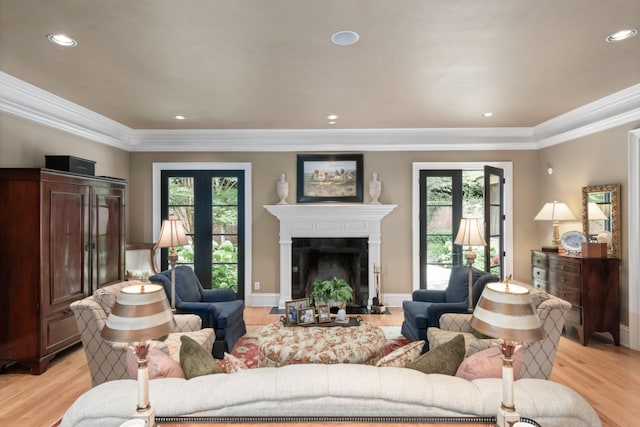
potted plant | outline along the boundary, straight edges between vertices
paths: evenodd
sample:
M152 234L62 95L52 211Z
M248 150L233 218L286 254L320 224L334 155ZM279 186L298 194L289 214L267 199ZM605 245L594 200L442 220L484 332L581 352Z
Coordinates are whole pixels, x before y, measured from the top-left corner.
M311 291L309 296L311 304L327 304L331 306L335 306L342 307L353 298L353 289L345 279L333 277L333 279L321 280L316 280L313 282Z

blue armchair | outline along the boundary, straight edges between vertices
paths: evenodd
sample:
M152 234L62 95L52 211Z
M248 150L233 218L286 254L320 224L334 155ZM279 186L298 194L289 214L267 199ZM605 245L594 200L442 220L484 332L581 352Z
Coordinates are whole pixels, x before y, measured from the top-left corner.
M213 356L217 358L223 358L225 352L230 353L239 338L246 333L246 326L243 318L244 302L236 299L235 292L230 289L204 289L190 266L176 266L175 271L175 296L176 312L181 314L188 313L198 315L202 320L202 328L214 328L216 336L212 351ZM149 281L163 285L169 301L171 297L171 271L167 270L150 277Z
M403 301L404 320L402 324L401 334L411 341L426 340L426 332L428 327L439 327L440 316L444 313L466 313L468 305L468 266L458 265L452 269L447 288L443 290L436 290L420 289L413 292L411 301ZM472 277L473 306L475 306L486 284L499 281L498 277L473 268ZM423 352L428 350L428 342L426 342Z

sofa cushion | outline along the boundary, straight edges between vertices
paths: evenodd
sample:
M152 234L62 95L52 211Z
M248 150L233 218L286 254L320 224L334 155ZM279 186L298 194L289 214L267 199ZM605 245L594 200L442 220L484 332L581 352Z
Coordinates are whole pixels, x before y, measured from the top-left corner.
M434 349L443 344L448 342L460 334L464 337L465 353L465 357L469 357L473 354L491 347L492 345L496 345L500 343L500 339L478 339L472 332L464 332L444 330L439 328L427 328L427 337L430 349Z
M194 340L186 335L182 335L180 338L182 344L180 348L180 364L185 374L186 379L190 379L198 376L221 373L222 370L217 362L210 353Z
M167 354L159 348L150 348L147 356L148 362L148 373L149 379L174 377L177 378L185 378L185 374L180 365ZM134 353L133 349L130 345L127 350L127 371L130 378L137 379L137 357Z
M242 370L249 369L247 365L240 359L236 357L231 354L224 352L224 365L226 373L234 373Z
M396 349L381 359L376 364L376 366L383 367L405 367L408 363L412 362L420 356L422 348L424 345L424 341L414 341L416 342L411 342L403 346Z
M460 334L448 342L433 349L424 354L414 361L408 364L407 368L418 370L426 374L435 373L450 375L455 375L459 366L463 360L465 352L464 337Z
M463 360L456 373L456 376L466 379L470 381L479 378L502 378L502 370L503 364L502 357L502 353L499 347L496 346L480 351ZM521 346L515 350L513 357L514 361L513 366L513 372L514 378L518 378L522 367L522 360L523 350Z

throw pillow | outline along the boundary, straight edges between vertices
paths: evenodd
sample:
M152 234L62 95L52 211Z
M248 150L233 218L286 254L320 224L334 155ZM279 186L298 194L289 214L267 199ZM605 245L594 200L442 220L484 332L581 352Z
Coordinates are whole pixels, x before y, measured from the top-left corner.
M248 369L248 366L240 359L230 354L225 352L224 354L225 370L226 373L234 373L243 370Z
M185 374L181 366L168 355L159 348L150 348L147 355L148 363L148 371L149 379L173 377L178 378L185 378ZM127 349L127 372L130 378L137 379L137 356L133 353L133 348L129 346Z
M376 366L381 367L405 367L408 363L412 362L419 357L425 342L423 341L415 341L398 348L382 358L376 363Z
M459 366L463 360L465 353L465 344L463 336L460 334L451 340L429 351L407 365L407 368L418 370L427 374L436 373L454 376Z
M186 335L182 335L180 338L181 342L180 353L180 364L188 380L195 377L204 375L222 373L222 371L219 365L210 353L194 340Z
M499 347L492 347L478 352L465 359L457 369L456 376L469 380L480 378L502 378L502 368L503 364L501 351ZM522 365L523 351L522 345L516 349L513 356L514 362L513 371L515 379L519 378Z

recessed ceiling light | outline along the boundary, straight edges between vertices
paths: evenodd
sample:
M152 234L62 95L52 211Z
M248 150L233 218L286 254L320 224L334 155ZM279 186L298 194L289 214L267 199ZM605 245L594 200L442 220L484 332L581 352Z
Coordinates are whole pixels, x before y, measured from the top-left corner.
M334 115L330 115L326 117L328 118L327 119L331 120L335 120L340 116Z
M49 41L58 45L66 47L73 47L77 46L77 41L70 37L63 34L48 34L47 37Z
M185 120L186 118L185 116L181 115L177 115L173 116L175 118L173 119L180 120Z
M611 34L607 36L605 40L608 42L615 42L624 40L632 37L636 35L638 31L635 29L624 29Z
M486 112L482 114L483 117L488 118L493 116L493 112Z
M328 124L333 125L337 123L336 121L329 121Z
M338 31L331 36L331 39L334 44L341 46L346 46L354 44L359 41L359 34L353 31Z

